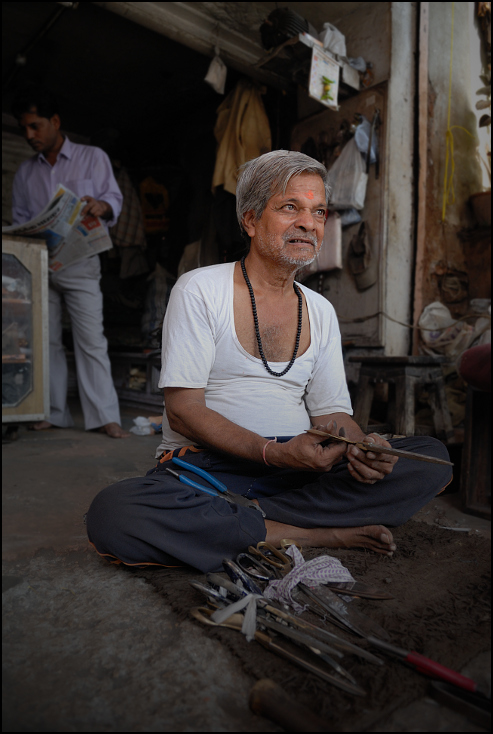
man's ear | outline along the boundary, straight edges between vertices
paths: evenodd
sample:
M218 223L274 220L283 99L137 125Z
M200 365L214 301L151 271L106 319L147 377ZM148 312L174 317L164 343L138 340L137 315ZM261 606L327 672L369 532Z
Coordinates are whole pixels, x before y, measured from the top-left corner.
M61 121L60 117L56 112L50 119L51 124L55 127L55 129L59 130L61 126Z
M244 215L242 220L243 228L251 239L255 234L256 228L255 226L257 221L253 210L250 210Z

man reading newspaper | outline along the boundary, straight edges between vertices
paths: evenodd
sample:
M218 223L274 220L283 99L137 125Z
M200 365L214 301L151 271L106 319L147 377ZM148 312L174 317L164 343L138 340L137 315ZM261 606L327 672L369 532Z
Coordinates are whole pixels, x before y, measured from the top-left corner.
M50 271L49 294L50 361L50 414L48 420L35 424L36 431L54 427L69 427L74 424L67 404L68 370L62 339L62 298L66 305L71 319L79 392L86 430L99 429L115 439L130 435L121 428L118 400L112 379L106 339L103 332L103 304L99 282L101 275L99 258L94 254L67 266L58 272ZM36 153L32 158L22 163L14 178L12 209L14 225L30 221L44 209L55 193L60 183L86 202L83 212L101 218L108 227L115 223L121 210L122 196L114 177L111 164L106 154L98 148L72 143L61 131L61 121L57 104L51 94L34 88L24 91L14 99L12 110L28 143Z

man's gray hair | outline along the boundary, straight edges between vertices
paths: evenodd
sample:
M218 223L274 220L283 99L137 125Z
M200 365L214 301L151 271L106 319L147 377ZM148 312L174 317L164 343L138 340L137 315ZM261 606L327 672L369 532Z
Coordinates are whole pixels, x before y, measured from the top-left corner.
M312 158L302 153L295 151L277 150L262 155L245 163L241 167L236 189L236 206L237 216L241 231L246 235L242 222L243 218L247 212L253 210L256 220L260 219L270 198L279 193L284 193L291 178L301 174L315 174L320 176L324 184L327 204L330 199L330 189L327 170L324 165Z

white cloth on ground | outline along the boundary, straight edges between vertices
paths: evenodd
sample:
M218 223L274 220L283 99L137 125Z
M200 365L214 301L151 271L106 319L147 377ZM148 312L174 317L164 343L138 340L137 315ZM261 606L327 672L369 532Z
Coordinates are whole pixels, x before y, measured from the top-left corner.
M322 296L299 283L305 297L309 314L311 343L306 352L298 357L286 375L277 378L267 372L261 360L249 354L240 344L235 329L233 304L235 263L226 263L193 270L180 277L172 290L163 326L162 363L159 387L205 388L206 406L238 425L264 436L295 436L311 426L310 417L341 412L352 414L342 356L340 333L336 315L332 305ZM163 418L163 440L155 456L165 451L189 445L191 440L171 430L165 411ZM269 364L275 371L283 371L288 362L273 362Z
M211 619L218 624L221 624L227 620L234 614L238 613L245 610L241 631L245 635L248 642L254 639L256 630L257 612L257 600L264 598L260 595L250 593L228 606L224 608L219 609L211 615Z
M264 597L276 600L289 605L296 611L300 612L304 609L292 597L292 592L300 582L312 587L325 583L340 583L355 581L348 569L342 565L339 559L326 555L322 555L306 562L296 546L291 545L286 552L294 561L294 567L283 579L271 581L264 591Z

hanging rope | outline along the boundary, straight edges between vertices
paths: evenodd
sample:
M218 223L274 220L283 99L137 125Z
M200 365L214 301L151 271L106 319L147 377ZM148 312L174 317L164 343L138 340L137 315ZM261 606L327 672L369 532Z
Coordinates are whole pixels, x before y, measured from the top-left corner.
M455 171L453 129L461 130L474 139L477 137L465 128L457 125L451 126L452 74L453 76L453 51L454 29L455 2L451 2L451 31L450 52L449 75L448 102L447 119L446 142L445 172L444 177L442 205L442 222L445 222L446 206L455 203L454 177Z

